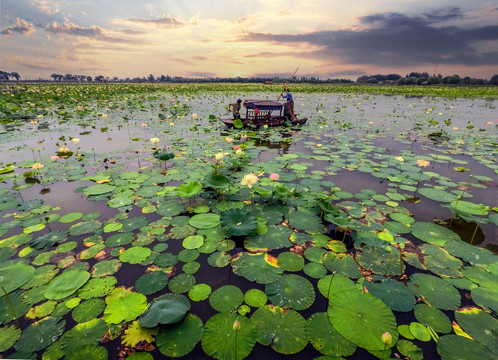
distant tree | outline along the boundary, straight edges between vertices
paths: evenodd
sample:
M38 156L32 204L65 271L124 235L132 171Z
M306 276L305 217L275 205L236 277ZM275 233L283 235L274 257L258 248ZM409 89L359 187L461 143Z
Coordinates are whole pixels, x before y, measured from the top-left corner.
M155 78L153 74L150 74L147 79L149 82L155 82Z
M11 71L10 76L16 78L16 81L19 81L21 77L20 76L17 72L12 72Z
M87 82L92 82L92 77L91 76L87 76L86 79Z
M104 78L104 77L103 75L100 75L96 76L94 80L98 82L103 82Z
M432 75L434 76L429 76L429 78L427 80L427 84L431 85L436 84L437 84L441 83L441 79L437 76L436 76Z
M0 81L8 81L10 74L7 72L1 71L0 69Z
M442 82L445 84L459 84L461 80L459 75L457 74L453 74L455 75L449 76L444 77Z
M489 84L494 85L498 85L498 74L494 74L489 81Z

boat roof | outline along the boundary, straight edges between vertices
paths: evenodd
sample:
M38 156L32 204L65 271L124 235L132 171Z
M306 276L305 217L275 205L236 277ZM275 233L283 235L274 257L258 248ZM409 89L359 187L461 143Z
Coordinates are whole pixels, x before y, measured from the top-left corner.
M257 108L260 110L278 110L282 109L283 105L282 103L276 101L268 100L246 100L245 99L244 104L248 109L253 109Z

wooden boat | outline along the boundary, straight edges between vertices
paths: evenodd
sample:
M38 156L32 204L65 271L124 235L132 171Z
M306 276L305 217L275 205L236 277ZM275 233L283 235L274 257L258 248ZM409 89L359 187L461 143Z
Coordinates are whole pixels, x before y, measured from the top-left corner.
M277 101L267 100L247 100L243 104L246 110L245 116L241 117L242 125L245 126L250 126L252 125L258 127L266 125L271 126L285 126L286 119L283 114L283 104ZM306 123L307 118L298 119L298 118L292 115L290 122L293 126ZM221 121L231 128L234 126L234 118L224 119L222 117Z

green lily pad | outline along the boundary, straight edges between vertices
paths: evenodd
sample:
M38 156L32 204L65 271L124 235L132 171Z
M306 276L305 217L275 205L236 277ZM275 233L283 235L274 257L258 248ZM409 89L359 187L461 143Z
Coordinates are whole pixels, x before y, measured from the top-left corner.
M34 276L35 272L35 268L29 265L19 262L12 262L0 266L0 283L1 295L4 295L4 291L8 293L19 288L27 282Z
M257 308L264 306L267 302L268 298L265 292L262 291L258 289L250 289L245 293L244 298L245 303L253 307L259 307Z
M187 292L194 286L196 281L194 276L186 274L179 274L171 279L168 285L169 289L173 292L178 293L183 293Z
M276 306L265 305L255 311L251 318L252 322L256 325L257 331L257 341L266 346L270 345L277 352L283 354L294 354L299 352L306 346L308 342L306 334L307 325L306 321L300 314L293 310L285 311L281 308Z
M472 360L493 359L494 357L492 353L484 346L475 341L465 337L456 335L445 335L447 336L440 337L437 345L437 349L440 355L442 360Z
M151 252L152 251L148 248L137 246L129 248L122 253L120 254L119 259L123 262L127 262L131 264L137 264L142 262L150 256Z
M0 328L0 352L3 352L7 350L12 347L17 340L21 337L21 330L14 326L6 326Z
M194 301L201 301L205 300L210 296L211 292L212 291L210 286L206 284L197 284L190 289L188 294L190 299Z
M118 324L124 321L131 321L135 319L144 311L147 305L147 301L145 296L141 294L133 292L124 288L117 288L110 292L105 299L107 305L104 311L104 320L109 324Z
M196 181L194 181L187 184L183 184L178 186L176 190L177 195L182 198L187 197L191 197L200 194L202 190L202 186Z
M286 227L280 226L268 226L268 231L261 235L252 235L246 238L244 242L244 247L250 251L256 252L260 250L289 248L293 245L289 238L294 232L290 229Z
M323 312L314 314L308 319L307 336L314 348L324 355L335 356L348 356L353 354L356 350L356 346L337 332L330 322L327 313Z
M15 347L18 351L29 353L41 350L48 346L57 340L57 339L63 332L66 324L64 320L60 318L49 317L41 320L30 325L25 329L24 329L21 337L16 344Z
M115 186L108 184L98 184L85 188L83 191L84 194L88 196L95 195L100 195L112 192L116 189L116 186Z
M70 360L102 360L108 358L108 354L107 349L103 347L90 344L87 344L76 349L65 357L65 359Z
M447 315L440 310L434 307L431 307L425 304L419 304L415 306L414 313L415 317L420 323L424 325L429 326L439 333L450 333L452 329L451 322Z
M426 188L422 188L418 190L418 193L430 199L442 202L451 202L455 200L456 200L457 196L454 194L450 192L443 190L434 188L430 188L428 187Z
M180 294L169 293L154 299L148 306L145 311L141 314L139 322L140 326L147 328L151 328L155 327L159 324L172 324L177 323L182 320L191 307L190 303L186 297Z
M457 234L451 230L436 224L427 222L415 222L412 226L412 231L413 235L425 242L436 245L440 246L444 246L447 242L452 241L459 241L461 240L458 234Z
M81 270L71 270L63 273L52 280L50 282L45 290L44 289L43 295L48 299L52 299L56 300L63 299L69 296L74 293L80 288L89 280L90 276L88 272Z
M174 324L166 325L162 326L156 338L156 343L160 352L164 355L172 358L176 358L184 356L190 353L194 348L196 344L200 341L204 331L202 322L203 321L193 314L187 314L182 321Z
M212 292L209 298L209 302L211 306L216 310L220 312L227 312L238 308L242 303L244 298L244 294L242 292L238 287L231 285L226 285L219 288Z
M347 290L340 292L333 292L330 298L328 313L330 321L336 330L344 337L358 346L370 350L383 350L385 346L382 340L382 334L386 332L390 333L392 337L392 346L397 342L398 334L396 320L391 310L380 300L370 294L353 290Z
M396 248L386 244L386 247L366 246L356 252L356 261L367 270L372 270L375 274L384 275L400 275L404 273L404 264L401 260L398 252Z
M80 347L86 345L97 345L108 329L107 323L101 319L95 318L87 322L78 324L68 331L63 334L60 339L61 347L65 354L71 353Z
M197 249L201 247L204 243L204 237L199 235L192 235L194 236L189 236L184 239L182 243L183 247L186 249Z
M498 320L481 309L474 307L466 307L455 311L455 317L457 322L470 337L474 340L487 347L490 351L496 355L498 355L498 344L496 340L496 336L498 333Z
M99 316L105 308L105 304L104 300L97 298L93 298L86 301L81 302L78 306L76 306L72 312L72 317L76 322L81 323L89 321Z
M409 324L410 331L414 336L418 340L426 342L431 340L431 335L429 331L426 326L420 323L416 322L413 322Z
M117 208L126 206L131 205L135 202L135 198L131 196L125 195L119 195L119 194L107 202L107 205L111 208Z
M247 235L256 229L257 223L256 217L249 214L245 211L238 209L231 209L226 211L222 212L220 220L222 228L226 231L228 237L235 235L236 236Z
M204 180L205 185L206 185L213 188L214 189L227 188L230 184L230 179L227 177L220 174L216 174L211 176Z
M278 255L277 260L278 266L285 271L290 271L294 272L302 270L304 266L304 258L298 254L288 251L287 252L283 252Z
M189 224L194 227L200 229L208 229L213 228L219 225L220 223L220 215L211 213L206 213L204 214L199 214L195 215L189 220Z
M423 360L423 353L421 349L417 346L411 342L407 340L399 340L396 346L398 350L402 355L406 356L411 360Z
M277 259L266 253L252 254L246 252L242 252L239 256L232 261L232 265L234 273L244 277L250 281L253 281L262 284L267 284L276 281L283 274L283 270L276 264L275 260Z
M410 311L414 308L416 302L415 298L409 289L404 285L402 283L391 278L374 277L374 281L362 283L369 293L383 301L390 308L395 311L405 312Z
M416 273L411 276L408 282L408 287L415 296L419 297L423 296L426 303L437 308L445 310L456 310L460 305L460 294L454 287L438 277L420 273Z
M145 295L149 295L157 292L163 289L167 285L169 278L165 272L161 271L152 271L145 274L138 278L135 283L135 287L136 291Z
M105 277L92 278L82 287L78 291L78 297L84 300L97 297L102 297L106 295L112 291L117 283L117 278L110 276Z
M498 303L495 301L498 297L498 289L489 289L481 287L476 288L472 289L471 294L472 299L477 305L481 306L489 311L493 311L498 314Z
M65 215L60 218L59 217L59 222L64 223L70 223L75 221L78 220L83 217L83 214L80 212L74 212Z
M204 334L201 340L202 348L207 355L219 360L228 359L240 360L246 358L250 353L255 345L257 333L253 322L245 317L231 313L223 312L215 315L206 322L204 329ZM239 326L234 326L237 321Z
M265 291L268 295L268 297L273 304L282 307L287 306L295 310L302 310L306 309L312 305L315 299L315 292L312 284L306 279L300 276L293 274L288 275L284 275L276 281L266 285Z

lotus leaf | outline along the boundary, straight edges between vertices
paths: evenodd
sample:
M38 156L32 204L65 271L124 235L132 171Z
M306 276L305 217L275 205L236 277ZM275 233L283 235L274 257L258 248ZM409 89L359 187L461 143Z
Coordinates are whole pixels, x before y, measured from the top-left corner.
M30 246L35 249L42 250L53 246L54 244L62 242L67 239L68 233L64 231L57 231L53 232L49 232L35 239L30 242Z
M83 217L83 214L80 212L74 212L65 215L60 218L59 217L59 222L64 223L70 223L75 221L78 220Z
M348 278L344 276L337 274L328 275L319 280L317 286L321 294L325 297L329 299L334 293L344 291L348 291L352 290L357 291L355 283Z
M416 322L413 322L409 324L410 331L414 336L418 340L426 342L431 340L431 335L427 327L420 323Z
M149 295L157 292L163 289L167 285L169 278L165 272L161 271L154 271L147 273L138 278L135 284L135 289L140 293L145 295Z
M418 304L415 308L415 318L421 323L427 326L429 326L436 331L440 333L447 333L451 332L452 328L450 319L441 311L437 308L431 307L425 304Z
M486 215L489 211L489 207L482 204L475 204L467 201L461 200L455 200L450 203L450 210L459 215L465 218L465 215L474 215L479 216Z
M453 194L450 192L444 190L433 188L422 188L418 190L418 193L430 199L442 202L451 202L457 199L457 196Z
M411 342L406 340L399 340L396 346L398 350L401 354L406 356L411 360L423 360L423 353L421 349Z
M0 324L6 324L18 317L18 318L24 315L31 308L32 304L25 301L22 295L22 290L15 290L7 296L0 296ZM13 314L12 307L14 311Z
M266 293L258 289L249 289L244 296L244 300L249 306L256 307L261 307L265 305L268 299Z
M261 284L267 284L276 281L283 274L283 270L279 268L274 257L266 253L252 254L243 251L239 256L232 261L232 265L234 273L244 277L250 281L254 281Z
M315 299L315 294L313 286L307 279L297 275L292 274L290 275L284 275L276 281L266 285L265 290L271 302L276 305L282 307L287 306L295 310L302 310L306 309L312 305Z
M266 346L271 345L276 352L283 354L295 354L302 350L308 343L306 334L307 324L305 319L298 313L292 310L284 311L281 307L266 305L255 311L251 318L257 329L257 341Z
M403 312L411 311L414 307L416 302L415 298L409 289L399 281L391 278L374 277L374 281L368 282L364 282L365 287L369 293L383 301L388 306L393 310Z
M123 252L119 257L119 259L123 262L127 262L133 264L137 264L142 262L150 256L151 252L152 251L148 248L137 246L128 249Z
M63 333L66 322L60 318L49 317L41 320L30 325L25 329L24 329L21 337L16 344L15 348L20 351L28 353L38 351L43 349L56 341L59 336Z
M481 287L476 288L472 289L471 294L472 299L477 305L481 306L489 311L493 311L498 314L498 305L496 301L498 297L498 289L489 289Z
M490 264L496 261L496 257L493 253L488 250L480 248L462 241L447 242L444 247L446 251L447 251L452 255L460 258L471 263L472 265L483 264Z
M275 249L289 248L293 245L289 238L294 232L290 229L286 227L280 226L268 226L268 230L265 234L261 235L253 236L248 237L244 242L244 247L250 251L254 251L270 249L274 250Z
M107 205L111 208L117 208L126 206L131 205L135 202L135 198L131 196L127 195L119 194L117 195L107 202Z
M114 289L117 282L116 278L111 276L103 277L90 279L85 285L78 290L78 296L82 299L88 299L97 297L101 297L106 295Z
M357 279L361 277L362 275L359 269L358 263L356 263L351 255L340 255L334 259L330 264L326 262L324 264L330 272L344 275L350 278Z
M337 356L348 356L353 354L356 350L356 346L337 332L330 322L327 313L315 313L308 319L307 336L314 348L324 355Z
M71 226L69 230L70 235L76 236L90 233L94 233L101 228L102 224L100 221L94 220L88 220L90 221L85 221L77 223Z
M460 240L460 236L451 230L436 224L427 222L415 222L412 226L412 231L413 235L427 243L436 245L440 246L444 246L448 242L455 240L456 241Z
M34 276L35 272L35 268L29 265L19 262L11 262L0 266L0 289L2 290L0 293L3 297L4 292L9 293L12 291L17 289L26 283Z
M400 258L398 250L390 245L386 245L386 247L382 247L366 246L364 247L356 253L356 261L367 270L370 270L379 275L400 275L404 273L404 265Z
M21 336L21 330L14 326L6 326L0 328L0 352L3 352L7 350L14 345L14 344Z
M344 337L360 347L370 350L383 350L385 346L381 339L383 333L388 332L392 335L392 347L397 342L398 334L396 320L391 310L380 300L370 294L353 290L345 290L338 292L333 292L330 299L328 311L329 318L334 328Z
M157 151L153 153L154 158L155 158L162 161L167 161L172 159L175 157L174 153L170 153Z
M196 181L194 181L187 184L183 184L178 186L176 190L177 195L182 198L187 197L191 197L200 194L202 190L202 186Z
M204 237L199 235L195 235L193 236L189 236L184 239L182 243L183 247L186 249L197 249L201 247L204 243Z
M231 260L231 256L228 254L224 252L215 252L209 256L208 260L208 264L214 267L223 267L229 264Z
M327 270L323 265L316 263L310 263L306 264L303 270L305 274L312 278L317 279L319 279L323 277L327 274Z
M131 347L135 347L139 342L144 341L148 343L153 343L156 334L157 336L158 328L148 329L149 328L144 328L140 326L138 320L132 322L124 332L122 343L125 346Z
M185 207L181 204L175 201L170 201L172 202L168 202L162 203L160 207L159 206L156 212L160 215L163 216L172 216L177 215L184 211Z
M63 273L52 280L50 282L45 290L43 294L47 299L52 299L56 300L63 299L69 296L74 293L87 282L91 275L87 272L82 270L71 270Z
M200 341L203 334L203 330L202 321L196 316L188 313L182 321L171 325L162 326L156 338L156 342L160 352L166 356L174 358L186 355L192 351L197 343Z
M455 311L455 317L457 322L470 337L474 340L485 346L498 357L498 343L496 340L496 336L498 333L498 320L481 309L474 307L466 307Z
M447 336L440 337L437 345L437 349L440 355L442 360L472 360L493 359L494 357L492 353L484 346L473 340L462 336L454 335L445 335Z
M108 354L107 350L103 347L98 346L90 344L86 344L74 350L74 352L68 353L65 359L70 360L103 360L108 358Z
M212 292L209 298L210 305L216 310L220 312L226 312L231 311L235 309L243 303L244 295L240 289L235 286L231 285L226 285L219 288Z
M132 292L124 288L115 288L106 298L106 307L104 311L104 320L109 324L118 324L124 321L132 321L144 311L147 305L147 301L145 296L141 294Z
M488 270L492 268L491 266L487 266L483 269L484 268L472 267L468 266L461 269L461 271L465 278L467 278L482 287L491 289L496 290L496 273L492 273Z
M108 330L108 326L104 320L95 318L87 322L78 324L61 336L60 340L62 349L66 355L67 354L71 353L80 347L86 345L96 345Z
M116 189L116 186L115 186L108 184L98 184L85 188L83 191L84 194L88 196L100 195L105 194L112 192Z
M245 211L238 209L232 209L222 212L221 217L221 225L226 232L228 236L236 236L247 235L256 229L257 223L256 217L249 214Z
M408 282L408 287L415 296L419 297L423 296L425 302L431 306L444 310L456 310L460 305L460 293L453 287L440 278L425 274L417 273L411 276Z
M412 339L416 339L410 331L410 329L409 325L403 324L404 325L399 325L398 328L399 335L401 335L407 339L414 340Z
M72 312L72 317L76 322L81 323L89 321L99 316L103 311L105 306L105 302L101 299L95 298L85 301L81 302L78 306L76 306Z
M304 258L298 254L292 253L294 252L283 252L278 255L277 260L279 267L286 271L291 271L293 272L302 270L304 266Z
M144 312L140 315L139 325L145 328L151 328L155 327L159 324L173 324L182 320L189 309L190 311L190 303L186 297L180 294L175 294L169 293L156 298L149 304Z
M195 285L196 281L194 276L186 274L179 274L171 279L168 285L169 289L173 292L178 293L183 293L187 292Z
M326 232L325 226L323 224L321 218L314 214L306 211L295 211L290 213L288 217L289 225L297 229L306 231L311 234L322 234Z
M211 292L211 288L209 285L205 284L197 284L191 288L188 294L190 299L194 301L201 301L205 300L210 296Z
M232 359L237 360L246 358L250 353L255 344L257 333L255 328L253 322L245 317L225 312L217 314L212 317L206 322L203 335L201 341L202 347L205 353L217 359ZM237 331L234 325L237 320L239 324Z
M205 179L205 183L206 185L215 189L226 188L228 188L230 184L230 179L227 177L220 174L215 174Z
M219 225L220 223L220 215L212 213L206 213L204 214L199 214L195 215L190 219L189 224L194 227L200 229L208 229L213 228Z

